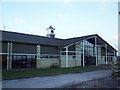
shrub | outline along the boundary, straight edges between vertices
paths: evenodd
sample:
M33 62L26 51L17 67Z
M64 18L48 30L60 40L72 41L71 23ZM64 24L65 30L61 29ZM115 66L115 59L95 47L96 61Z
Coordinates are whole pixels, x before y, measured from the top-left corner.
M51 68L58 68L59 67L57 63L53 63L51 66Z

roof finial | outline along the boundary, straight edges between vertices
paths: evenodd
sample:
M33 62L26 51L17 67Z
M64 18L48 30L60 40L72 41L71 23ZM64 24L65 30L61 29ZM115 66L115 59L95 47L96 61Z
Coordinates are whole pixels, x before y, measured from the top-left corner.
M3 30L5 30L5 26L3 26Z

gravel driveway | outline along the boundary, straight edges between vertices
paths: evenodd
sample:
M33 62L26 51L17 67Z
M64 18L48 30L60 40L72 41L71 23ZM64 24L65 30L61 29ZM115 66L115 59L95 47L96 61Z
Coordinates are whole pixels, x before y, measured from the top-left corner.
M100 78L107 77L111 75L111 70L96 70L98 71L93 71L80 73L76 73L64 74L55 75L51 76L35 77L21 79L9 80L4 80L2 83L3 88L50 88L61 87L65 85L68 85L82 82L95 79Z

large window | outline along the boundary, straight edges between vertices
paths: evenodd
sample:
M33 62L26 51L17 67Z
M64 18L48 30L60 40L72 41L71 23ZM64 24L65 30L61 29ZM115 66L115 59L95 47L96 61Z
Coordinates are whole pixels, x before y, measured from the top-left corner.
M31 55L27 56L27 68L35 68L36 66L36 56L33 55L29 56Z
M13 55L12 63L12 67L13 69L22 68L35 68L36 66L36 56L27 55L29 56L25 55Z
M74 55L75 56L76 55L75 48L75 44L73 44L73 45L68 47L68 55ZM66 48L62 48L62 53L60 54L65 55L66 55Z
M84 40L84 55L85 61L85 65L94 65L95 63L95 53L94 49L95 51L95 46L86 40L85 42ZM81 42L81 52L83 52L83 42Z
M40 57L42 59L58 59L60 57L57 55L53 55L47 54L49 55L41 54Z

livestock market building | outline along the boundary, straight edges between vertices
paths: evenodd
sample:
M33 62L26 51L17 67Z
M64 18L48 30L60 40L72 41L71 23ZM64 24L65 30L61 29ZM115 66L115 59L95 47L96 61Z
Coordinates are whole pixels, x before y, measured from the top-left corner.
M113 61L115 64L116 62L116 49L115 49L98 35L96 34L78 37L65 39L61 39L55 38L54 30L55 30L51 25L48 29L47 27L47 32L48 32L46 37L42 36L27 34L14 32L6 31L1 30L0 32L2 33L2 37L0 40L1 42L2 40L2 51L0 54L1 57L2 55L2 68L5 69L9 70L12 69L31 68L46 68L50 67L55 64L56 64L60 67L69 67L80 66L84 67L90 65L98 65L109 64Z

